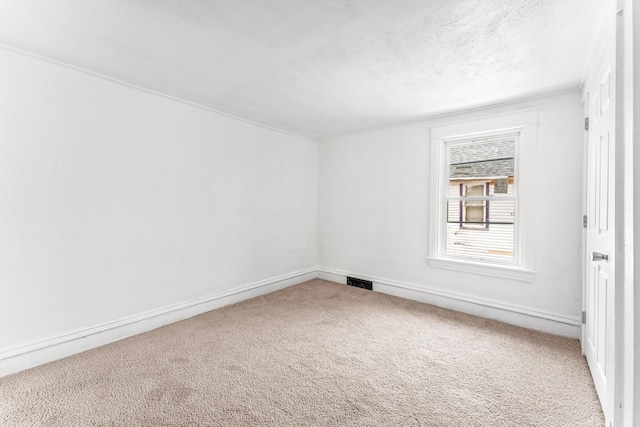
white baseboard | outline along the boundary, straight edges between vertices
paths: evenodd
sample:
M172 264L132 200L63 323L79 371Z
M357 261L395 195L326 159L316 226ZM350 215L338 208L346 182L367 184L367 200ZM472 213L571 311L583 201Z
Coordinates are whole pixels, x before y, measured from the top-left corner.
M312 268L304 270L274 277L216 294L181 303L163 307L85 329L75 331L10 348L0 349L0 377L15 373L45 363L62 358L198 315L211 310L311 280L319 277L323 279L339 283L346 283L347 275L373 281L375 291L439 306L557 335L580 339L580 319L482 299L466 296L418 285L327 268Z
M15 373L45 363L75 354L144 332L201 314L205 312L317 278L316 267L270 278L216 294L160 308L106 323L10 348L0 350L0 377Z
M319 267L318 272L319 278L339 283L346 283L346 276L361 278L373 282L373 290L383 293L404 298L418 301L507 323L556 335L572 338L579 339L581 335L581 323L580 318L554 314L528 308L463 295L408 283L343 271Z

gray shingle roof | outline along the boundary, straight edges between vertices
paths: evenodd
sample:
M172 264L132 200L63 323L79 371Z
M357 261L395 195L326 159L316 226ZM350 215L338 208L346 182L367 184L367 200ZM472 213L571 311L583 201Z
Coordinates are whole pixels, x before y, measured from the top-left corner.
M486 177L497 177L514 176L515 142L513 138L505 138L503 139L486 141L484 142L474 142L470 144L456 145L452 146L449 151L450 165L450 179L461 178Z
M479 162L454 164L450 165L450 179L462 178L485 177L501 177L514 176L514 158L508 158L506 159L498 159Z

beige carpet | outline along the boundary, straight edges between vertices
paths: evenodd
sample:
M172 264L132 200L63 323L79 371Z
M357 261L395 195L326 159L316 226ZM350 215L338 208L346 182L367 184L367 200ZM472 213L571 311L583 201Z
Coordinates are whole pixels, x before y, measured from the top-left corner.
M205 314L87 352L0 379L0 426L131 426L198 425L217 426L288 425L385 426L602 426L604 422L590 376L578 342L344 285L315 280Z

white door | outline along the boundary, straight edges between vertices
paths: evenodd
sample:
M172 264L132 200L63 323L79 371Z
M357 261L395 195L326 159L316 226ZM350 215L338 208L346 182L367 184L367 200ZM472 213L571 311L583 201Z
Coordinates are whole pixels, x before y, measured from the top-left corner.
M585 301L586 320L583 333L583 350L587 359L604 412L608 427L613 419L614 339L614 289L614 191L615 99L615 83L614 60L612 49L608 48L596 73L587 88L589 127L588 134L586 187L587 213L585 268Z

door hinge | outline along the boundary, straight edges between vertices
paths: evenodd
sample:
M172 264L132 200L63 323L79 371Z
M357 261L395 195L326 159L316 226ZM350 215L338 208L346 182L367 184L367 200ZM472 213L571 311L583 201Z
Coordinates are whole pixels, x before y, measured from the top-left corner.
M581 320L582 324L586 324L586 311L582 311L581 316Z
M583 228L587 228L588 222L588 220L587 215L583 215L582 222Z
M584 128L587 132L589 129L589 119L587 116L584 120Z

